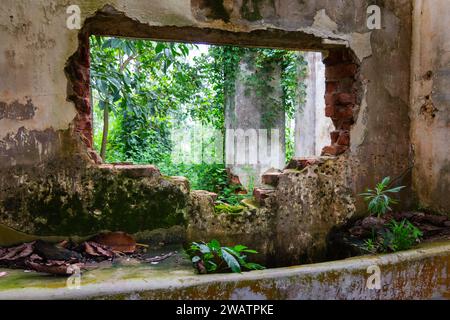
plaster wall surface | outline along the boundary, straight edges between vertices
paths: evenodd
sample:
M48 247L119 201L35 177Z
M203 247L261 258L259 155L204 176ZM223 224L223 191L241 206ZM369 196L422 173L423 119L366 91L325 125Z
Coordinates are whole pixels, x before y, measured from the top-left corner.
M157 0L153 1L125 0L83 0L78 2L81 14L81 24L86 32L103 35L122 36L168 40L197 41L214 44L235 44L323 51L338 47L348 47L360 64L358 76L361 82L358 102L354 110L348 164L351 169L345 186L355 195L388 175L396 177L399 184L411 185L410 173L412 161L410 141L409 103L410 93L408 83L410 77L412 0L387 0L381 3L382 30L369 30L366 25L368 0L361 1L345 0L339 2L328 0L306 1L223 1L223 7L210 6L205 0ZM12 180L1 180L0 217L5 215L5 200L22 205L37 195L25 192L18 197L14 187L33 173L41 176L56 175L76 163L81 166L95 166L80 136L74 129L80 115L73 102L67 99L71 83L64 71L67 61L78 50L80 30L71 30L66 27L68 1L64 0L3 0L0 9L0 133L0 174L8 173ZM13 216L18 225L30 225L31 214L24 220ZM402 204L407 206L411 193L406 191ZM364 215L363 203L359 200L356 210ZM74 190L79 187L69 183L66 187ZM35 210L45 211L46 205Z
M249 51L241 60L239 64L235 82L235 91L227 95L232 101L228 104L225 113L225 128L235 135L226 134L225 142L226 146L225 151L227 159L231 160L227 167L231 169L232 173L238 176L242 185L247 187L261 184L261 175L270 168L283 169L285 165L285 114L280 109L282 98L281 75L281 66L275 63L266 66L267 70L265 77L271 80L264 87L264 91L261 87L258 91L247 80L251 77L261 77L262 71L255 64L255 54Z
M320 156L323 147L330 144L330 133L334 127L331 119L325 116L325 67L322 61L322 54L317 52L306 52L305 59L308 63L307 74L304 80L306 88L306 93L305 102L300 104L295 115L295 157L303 157Z
M422 207L446 214L450 213L450 148L450 33L448 29L450 22L450 1L444 0L428 1L416 0L414 4L411 88L411 137L415 155L413 175L414 189L418 197L418 204Z

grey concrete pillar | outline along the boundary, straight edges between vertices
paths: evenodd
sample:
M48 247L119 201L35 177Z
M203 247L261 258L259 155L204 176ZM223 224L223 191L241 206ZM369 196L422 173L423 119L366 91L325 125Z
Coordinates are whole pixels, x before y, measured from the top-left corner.
M330 133L333 129L333 124L330 118L325 117L325 102L324 98L325 92L325 67L322 61L322 54L317 52L304 52L304 57L308 64L306 77L299 80L304 82L306 86L306 98L304 103L299 103L299 107L295 115L295 156L300 157L319 156L323 147L330 144Z
M225 138L227 166L231 169L232 173L238 176L242 184L247 187L253 185L258 187L261 183L261 174L271 168L282 169L285 164L285 116L282 104L281 66L277 64L271 64L269 74L261 75L262 71L255 66L255 52L248 52L239 62L235 83L235 91L227 94L225 113L225 126L227 130ZM254 83L257 76L259 80L270 79L265 83L266 89ZM276 158L274 151L278 154Z

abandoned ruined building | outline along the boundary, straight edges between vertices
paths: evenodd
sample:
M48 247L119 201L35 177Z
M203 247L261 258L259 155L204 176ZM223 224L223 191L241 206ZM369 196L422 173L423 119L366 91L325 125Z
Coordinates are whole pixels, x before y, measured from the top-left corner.
M1 0L0 18L0 224L29 234L46 235L91 235L103 230L119 230L134 234L143 241L164 238L165 243L217 239L224 244L243 243L257 249L267 266L283 266L323 260L327 251L327 237L332 230L355 218L367 215L367 206L358 194L387 176L395 178L397 184L407 186L401 193L400 208L406 210L422 209L435 214L450 215L450 95L450 61L449 4L447 0L344 0L340 1L318 0L228 0L218 1L196 0L77 0L80 16L79 27L68 28L67 0ZM293 158L284 169L262 174L262 185L255 189L255 199L246 202L246 209L238 214L216 213L214 209L215 194L206 191L192 190L187 178L164 176L155 165L105 164L93 148L92 117L90 98L90 66L89 39L91 35L123 37L210 44L277 48L321 52L325 69L325 115L331 119L334 126L328 144L317 157ZM367 7L373 3L381 7L381 28L367 28Z

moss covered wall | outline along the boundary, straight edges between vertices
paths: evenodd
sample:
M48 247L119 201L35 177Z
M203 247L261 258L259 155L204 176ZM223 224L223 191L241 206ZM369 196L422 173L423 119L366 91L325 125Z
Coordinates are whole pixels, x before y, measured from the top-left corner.
M186 195L172 182L163 178L126 178L114 170L97 167L82 132L89 129L89 104L80 105L70 98L74 83L66 68L68 61L80 47L80 33L86 33L171 40L198 41L220 44L233 44L280 47L294 49L327 50L338 47L348 47L358 60L362 85L360 105L355 106L347 166L353 167L345 182L345 188L354 195L388 175L399 178L398 183L411 186L410 172L413 156L410 145L409 94L411 31L412 2L408 0L392 0L378 1L382 11L382 30L368 30L366 24L366 8L372 1L343 0L338 2L326 0L306 1L223 1L221 5L211 5L212 1L190 0L80 0L82 31L66 28L67 0L3 0L0 9L0 148L0 221L25 231L50 232L87 232L99 228L120 228L128 231L178 222L186 205ZM408 206L411 193L405 192L404 204ZM364 213L362 204L357 202L357 211Z
M43 168L36 168L31 172L25 168L18 166L11 170L0 170L0 223L4 224L28 233L43 235L88 235L103 230L122 230L129 233L160 228L168 228L175 225L184 225L189 192L189 183L185 178L163 177L157 168L150 166L106 165L81 167L73 162L71 166L56 160Z
M302 264L326 260L327 248L327 237L334 227L342 225L355 215L355 199L347 186L352 173L346 157L323 157L309 161L305 166L306 160L292 160L288 168L278 174L276 181L272 180L273 184L270 194L264 199L257 200L258 204L250 205L243 211L239 213L219 213L215 211L212 199L208 193L197 191L192 193L190 208L188 212L187 238L191 241L198 241L206 239L217 239L224 245L234 245L237 241L257 250L260 254L254 258L268 266L281 266Z

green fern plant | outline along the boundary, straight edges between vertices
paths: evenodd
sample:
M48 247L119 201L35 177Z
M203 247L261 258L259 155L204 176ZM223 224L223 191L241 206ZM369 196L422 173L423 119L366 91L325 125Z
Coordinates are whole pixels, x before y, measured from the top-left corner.
M365 201L368 202L368 210L371 214L375 214L379 217L385 214L388 210L392 210L390 205L399 203L398 201L392 198L389 194L397 193L406 186L401 186L393 188L388 189L391 182L390 177L386 177L379 183L378 183L374 189L367 189L366 192L360 194L360 196L363 196Z

